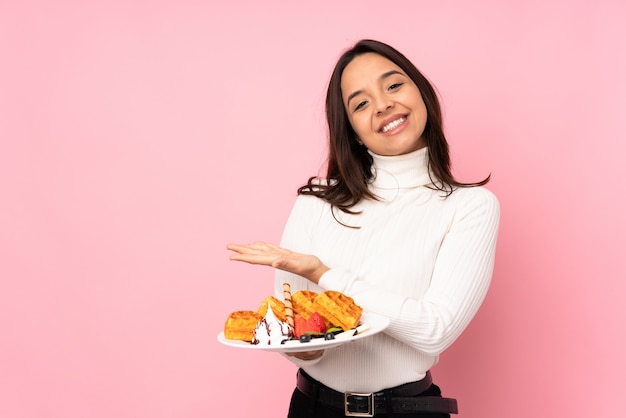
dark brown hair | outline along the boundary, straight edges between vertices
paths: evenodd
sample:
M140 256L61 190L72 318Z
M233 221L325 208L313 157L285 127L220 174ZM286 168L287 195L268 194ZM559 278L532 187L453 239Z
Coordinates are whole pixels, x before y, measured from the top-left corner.
M472 187L486 184L490 177L475 183L463 183L456 181L451 173L451 167L448 144L443 132L442 118L440 104L434 88L416 67L402 54L390 46L381 42L372 40L361 40L341 55L334 69L329 82L326 99L326 115L329 132L329 151L326 181L322 181L316 176L310 178L306 184L298 189L298 194L317 196L344 212L353 213L350 209L363 199L376 199L367 186L373 175L371 169L373 160L366 147L359 144L357 136L350 123L343 102L341 87L341 79L344 69L355 57L367 53L376 53L391 61L403 70L416 85L421 93L427 112L427 120L423 135L429 153L429 170L435 178L432 186L450 196L455 187Z

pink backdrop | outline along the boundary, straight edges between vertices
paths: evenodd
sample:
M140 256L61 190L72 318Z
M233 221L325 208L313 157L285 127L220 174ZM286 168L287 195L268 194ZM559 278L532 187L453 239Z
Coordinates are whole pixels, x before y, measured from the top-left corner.
M412 59L440 89L457 176L472 181L492 173L490 188L501 198L502 222L493 286L477 318L436 367L435 376L447 395L459 398L463 418L587 417L620 414L611 400L622 399L624 360L625 221L623 196L626 89L626 8L624 1L529 1L417 2L342 1L284 2L119 1L93 2L76 1L0 2L0 416L9 418L62 417L187 418L220 416L284 417L296 369L276 354L230 349L215 340L230 310L255 308L272 290L272 270L228 262L227 241L278 240L298 186L324 164L323 94L330 71L341 50L362 36L390 42Z

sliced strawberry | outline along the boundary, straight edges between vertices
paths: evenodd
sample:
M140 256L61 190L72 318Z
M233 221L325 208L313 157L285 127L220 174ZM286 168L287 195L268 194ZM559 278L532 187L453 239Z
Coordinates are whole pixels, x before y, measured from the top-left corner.
M298 314L296 314L294 318L294 333L296 338L297 338L301 337L299 336L305 333L307 329L306 326L306 322L307 322L305 318Z
M319 313L316 312L311 315L311 317L306 321L305 330L308 331L323 333L326 331L326 327L325 323L323 319Z

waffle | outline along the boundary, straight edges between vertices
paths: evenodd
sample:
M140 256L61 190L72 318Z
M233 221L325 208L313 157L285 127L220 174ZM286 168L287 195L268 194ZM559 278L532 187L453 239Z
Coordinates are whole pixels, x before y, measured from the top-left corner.
M340 292L328 290L315 296L313 302L315 306L315 310L323 317L325 321L331 325L341 327L346 330L356 327L359 323L362 312L362 308L356 304L352 298L343 294Z
M298 314L307 320L309 319L312 314L317 310L313 302L314 299L317 295L317 293L312 291L306 290L300 290L292 295L292 302L293 306L294 314Z
M268 304L270 304L273 312L276 318L280 321L285 322L286 320L286 314L285 307L284 303L273 296L269 296L263 300L257 311L261 316L261 317L265 317L267 313L268 309Z
M239 340L251 342L254 337L254 331L259 321L264 317L255 311L235 311L230 314L227 319L224 326L224 335L226 339Z

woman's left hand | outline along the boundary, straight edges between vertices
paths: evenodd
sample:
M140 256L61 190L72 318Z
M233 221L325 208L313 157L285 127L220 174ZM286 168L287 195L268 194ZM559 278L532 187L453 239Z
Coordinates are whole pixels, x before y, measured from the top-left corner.
M235 252L230 256L230 260L241 261L252 264L265 265L296 274L301 276L317 284L322 276L329 268L323 264L317 256L297 253L277 246L269 243L261 242L256 242L252 244L228 244L226 248Z

